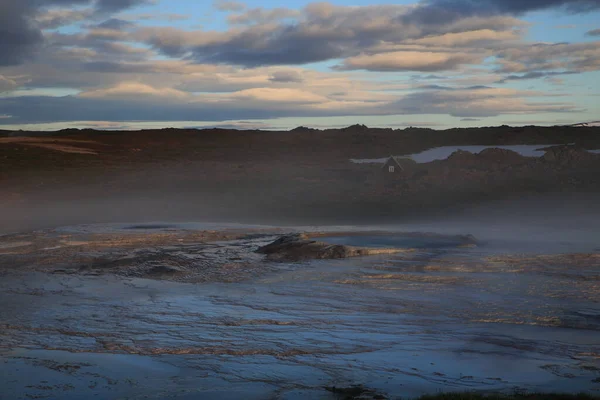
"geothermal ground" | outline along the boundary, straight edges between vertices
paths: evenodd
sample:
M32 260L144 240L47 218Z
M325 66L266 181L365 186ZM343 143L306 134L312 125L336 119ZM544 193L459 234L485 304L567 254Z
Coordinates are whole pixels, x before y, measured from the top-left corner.
M587 242L548 238L542 243L533 234L517 241L481 236L427 233L379 227L278 228L257 226L156 224L152 225L90 225L0 236L0 365L1 399L59 398L138 399L265 399L340 398L341 389L359 385L360 398L406 398L439 391L511 392L515 390L600 393L600 253L595 238ZM256 251L278 240L280 245L266 255ZM294 257L285 257L291 245Z

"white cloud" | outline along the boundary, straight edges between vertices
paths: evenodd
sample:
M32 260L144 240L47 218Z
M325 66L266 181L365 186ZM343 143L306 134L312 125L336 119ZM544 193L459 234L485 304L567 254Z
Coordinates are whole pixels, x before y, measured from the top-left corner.
M399 52L382 53L371 55L366 54L346 59L339 68L343 70L360 69L375 71L439 71L455 69L462 65L479 63L483 60L481 55L461 53L415 52L417 51L405 51Z
M139 100L144 97L165 98L175 98L180 99L189 98L189 94L175 89L167 88L158 88L137 82L122 82L113 87L92 90L83 92L79 94L79 97L88 98L108 98L131 99Z

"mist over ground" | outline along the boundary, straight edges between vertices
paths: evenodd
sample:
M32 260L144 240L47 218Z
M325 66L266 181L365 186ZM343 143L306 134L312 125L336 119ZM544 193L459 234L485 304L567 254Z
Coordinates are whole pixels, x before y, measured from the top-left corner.
M5 233L75 224L167 221L176 222L227 222L278 225L376 225L435 224L437 228L462 226L468 231L499 225L520 228L550 225L560 230L573 226L593 228L592 221L598 220L600 191L600 155L589 151L600 147L598 128L533 127L517 128L506 127L441 131L422 129L391 130L355 126L339 130L317 131L303 128L288 132L208 130L169 130L130 132L66 131L49 134L6 133L0 144L1 171L0 232ZM417 153L431 148L475 144L490 148L480 154L459 151L447 158L423 164L405 163L402 174L388 175L379 164L355 164L350 160ZM494 146L525 144L539 146L541 157L527 157Z

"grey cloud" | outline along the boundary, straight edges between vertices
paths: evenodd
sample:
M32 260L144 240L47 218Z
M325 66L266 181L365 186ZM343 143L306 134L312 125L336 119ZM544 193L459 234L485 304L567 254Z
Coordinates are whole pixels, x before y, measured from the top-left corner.
M238 12L243 10L247 7L244 4L238 1L220 0L215 0L213 3L213 7L220 11L229 11Z
M483 15L484 16L503 14L512 15L521 15L528 12L554 8L562 9L571 13L585 13L600 9L600 1L596 0L423 0L415 10L403 18L407 20L417 21L426 24L436 24L442 21L452 21L469 16Z
M544 102L528 102L524 99L530 96L539 96L539 93L502 89L458 89L454 91L426 91L411 93L394 101L380 104L375 107L366 103L362 105L332 109L311 106L303 107L294 102L277 104L272 102L270 107L265 107L261 101L249 101L232 97L233 101L220 102L204 101L202 96L196 97L197 101L189 101L190 97L174 98L167 102L159 96L151 97L140 95L138 102L137 97L112 98L67 96L63 97L34 97L0 98L0 114L11 115L10 124L80 121L201 121L257 119L288 117L359 115L441 114L464 118L478 118L508 114L551 112L555 113L581 111L571 104ZM8 119L0 124L9 124Z
M79 10L54 9L43 12L37 14L36 19L37 26L41 29L55 29L65 25L67 25L83 21L89 18L94 14L94 10L90 8Z
M454 88L445 86L437 85L421 85L417 87L418 89L429 90L454 90Z
M255 24L253 23L261 24L281 20L287 18L294 18L300 15L299 11L286 8L278 8L270 9L254 8L239 14L233 14L228 17L228 22L231 24Z
M465 89L471 90L484 89L492 89L492 87L483 85L473 85L475 86L470 86Z
M115 18L111 18L100 23L94 26L94 28L103 29L120 30L124 30L131 27L135 25L133 22L121 19Z
M502 67L498 72L506 72L513 73L517 72L528 73L545 72L551 74L562 74L570 72L578 72L591 71L600 69L600 41L594 42L539 44L509 48L501 51L496 54Z
M271 82L282 83L299 83L304 81L302 75L295 71L275 71L269 79Z
M503 12L514 13L519 14L527 12L552 8L562 8L573 13L584 13L600 9L600 1L596 0L529 0L525 1L521 0L487 0L487 3Z
M467 90L489 89L493 89L494 88L488 86L482 85L477 85L465 87L456 87L437 85L421 85L416 87L416 89L429 90L444 91Z
M579 72L575 71L548 72L533 71L520 75L510 75L505 77L496 83L505 83L509 81L514 81L527 80L552 77L559 75L565 75L576 74Z
M44 27L37 24L35 18L41 10L55 6L64 7L78 5L93 5L96 14L104 14L116 12L138 5L146 3L148 0L98 0L94 2L89 0L0 0L0 37L0 66L13 65L19 64L32 57L35 52L43 42L44 38L40 29ZM59 14L58 19L47 21L51 27L61 23Z
M589 36L600 36L600 29L596 29L586 32L586 35Z
M0 114L12 115L10 119L0 120L0 124L15 124L81 121L198 121L244 120L264 119L288 116L300 117L305 116L325 116L331 113L312 111L291 107L287 109L268 109L264 107L238 106L234 107L230 105L220 107L216 105L199 104L195 105L182 102L147 101L133 102L129 100L112 100L85 98L70 96L60 97L29 96L13 98L0 98Z
M30 57L35 48L41 44L43 39L42 33L35 25L33 19L36 10L27 1L0 0L0 33L1 40L0 41L0 66L18 64Z
M453 32L463 32L481 29L496 30L509 30L521 22L513 18L501 17L472 19L461 23L452 22L426 26L403 21L401 17L406 14L410 7L397 5L384 5L357 7L332 6L326 3L318 3L309 5L295 21L290 23L273 23L259 24L223 32L187 32L169 28L146 29L138 34L143 41L166 55L173 57L190 56L199 62L206 63L227 63L251 67L267 65L303 64L341 58L356 56L383 43L399 44L408 39L421 38L425 36Z
M429 75L422 76L424 75L413 75L412 74L411 79L416 80L440 80L447 79L447 77L440 75L429 74Z
M427 91L412 93L394 102L385 108L384 112L389 113L394 112L404 114L448 114L455 117L466 118L476 118L491 117L505 114L522 113L554 112L556 113L581 111L571 104L553 103L530 103L523 100L520 91L510 95L505 95L498 91L488 91L483 90ZM498 102L498 97L502 98Z
M137 6L151 3L151 0L96 0L95 5L98 11L101 12L112 13L117 12Z
M164 13L157 12L153 13L144 13L128 14L127 19L131 21L138 21L142 20L146 21L151 20L167 20L171 22L177 21L181 21L190 19L190 15L179 14L175 13Z
M136 48L120 42L120 40L126 39L128 35L124 32L111 30L105 32L92 30L89 34L78 33L74 34L52 33L46 35L46 41L50 51L58 51L67 48L83 49L88 51L92 50L96 53L97 57L105 58L108 56L119 56L121 61L140 61L144 59L148 56L148 51L144 49ZM90 55L84 55L81 57L70 60L78 65L85 59L89 59ZM48 53L44 55L48 58Z
M245 32L230 39L224 43L199 46L192 50L193 57L201 62L210 63L227 63L252 67L268 65L282 65L289 64L296 65L322 61L344 56L344 48L336 42L322 42L318 46L313 38L306 37L295 31L294 26L288 29L283 29L282 35L264 35L258 32ZM183 54L182 48L172 48L168 46L160 48L167 54Z
M148 64L139 65L137 64L126 64L107 61L98 61L94 62L89 62L82 64L82 69L86 71L92 72L103 73L150 73L155 71L152 66Z

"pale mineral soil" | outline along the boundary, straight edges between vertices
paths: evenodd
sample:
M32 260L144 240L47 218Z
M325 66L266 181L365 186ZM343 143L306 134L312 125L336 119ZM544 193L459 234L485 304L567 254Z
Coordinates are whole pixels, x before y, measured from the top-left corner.
M558 235L536 236L535 229L512 241L498 233L480 232L478 246L462 245L450 228L427 229L427 225L410 227L411 234L399 234L400 228L364 227L280 227L215 224L123 224L79 226L0 236L0 399L58 398L141 399L269 399L340 398L330 388L364 385L366 398L403 398L444 391L510 392L514 390L600 394L600 253L593 239L587 241L563 228ZM306 232L315 239L346 244L401 248L403 252L334 260L304 260L300 262L272 262L254 251L287 233Z

